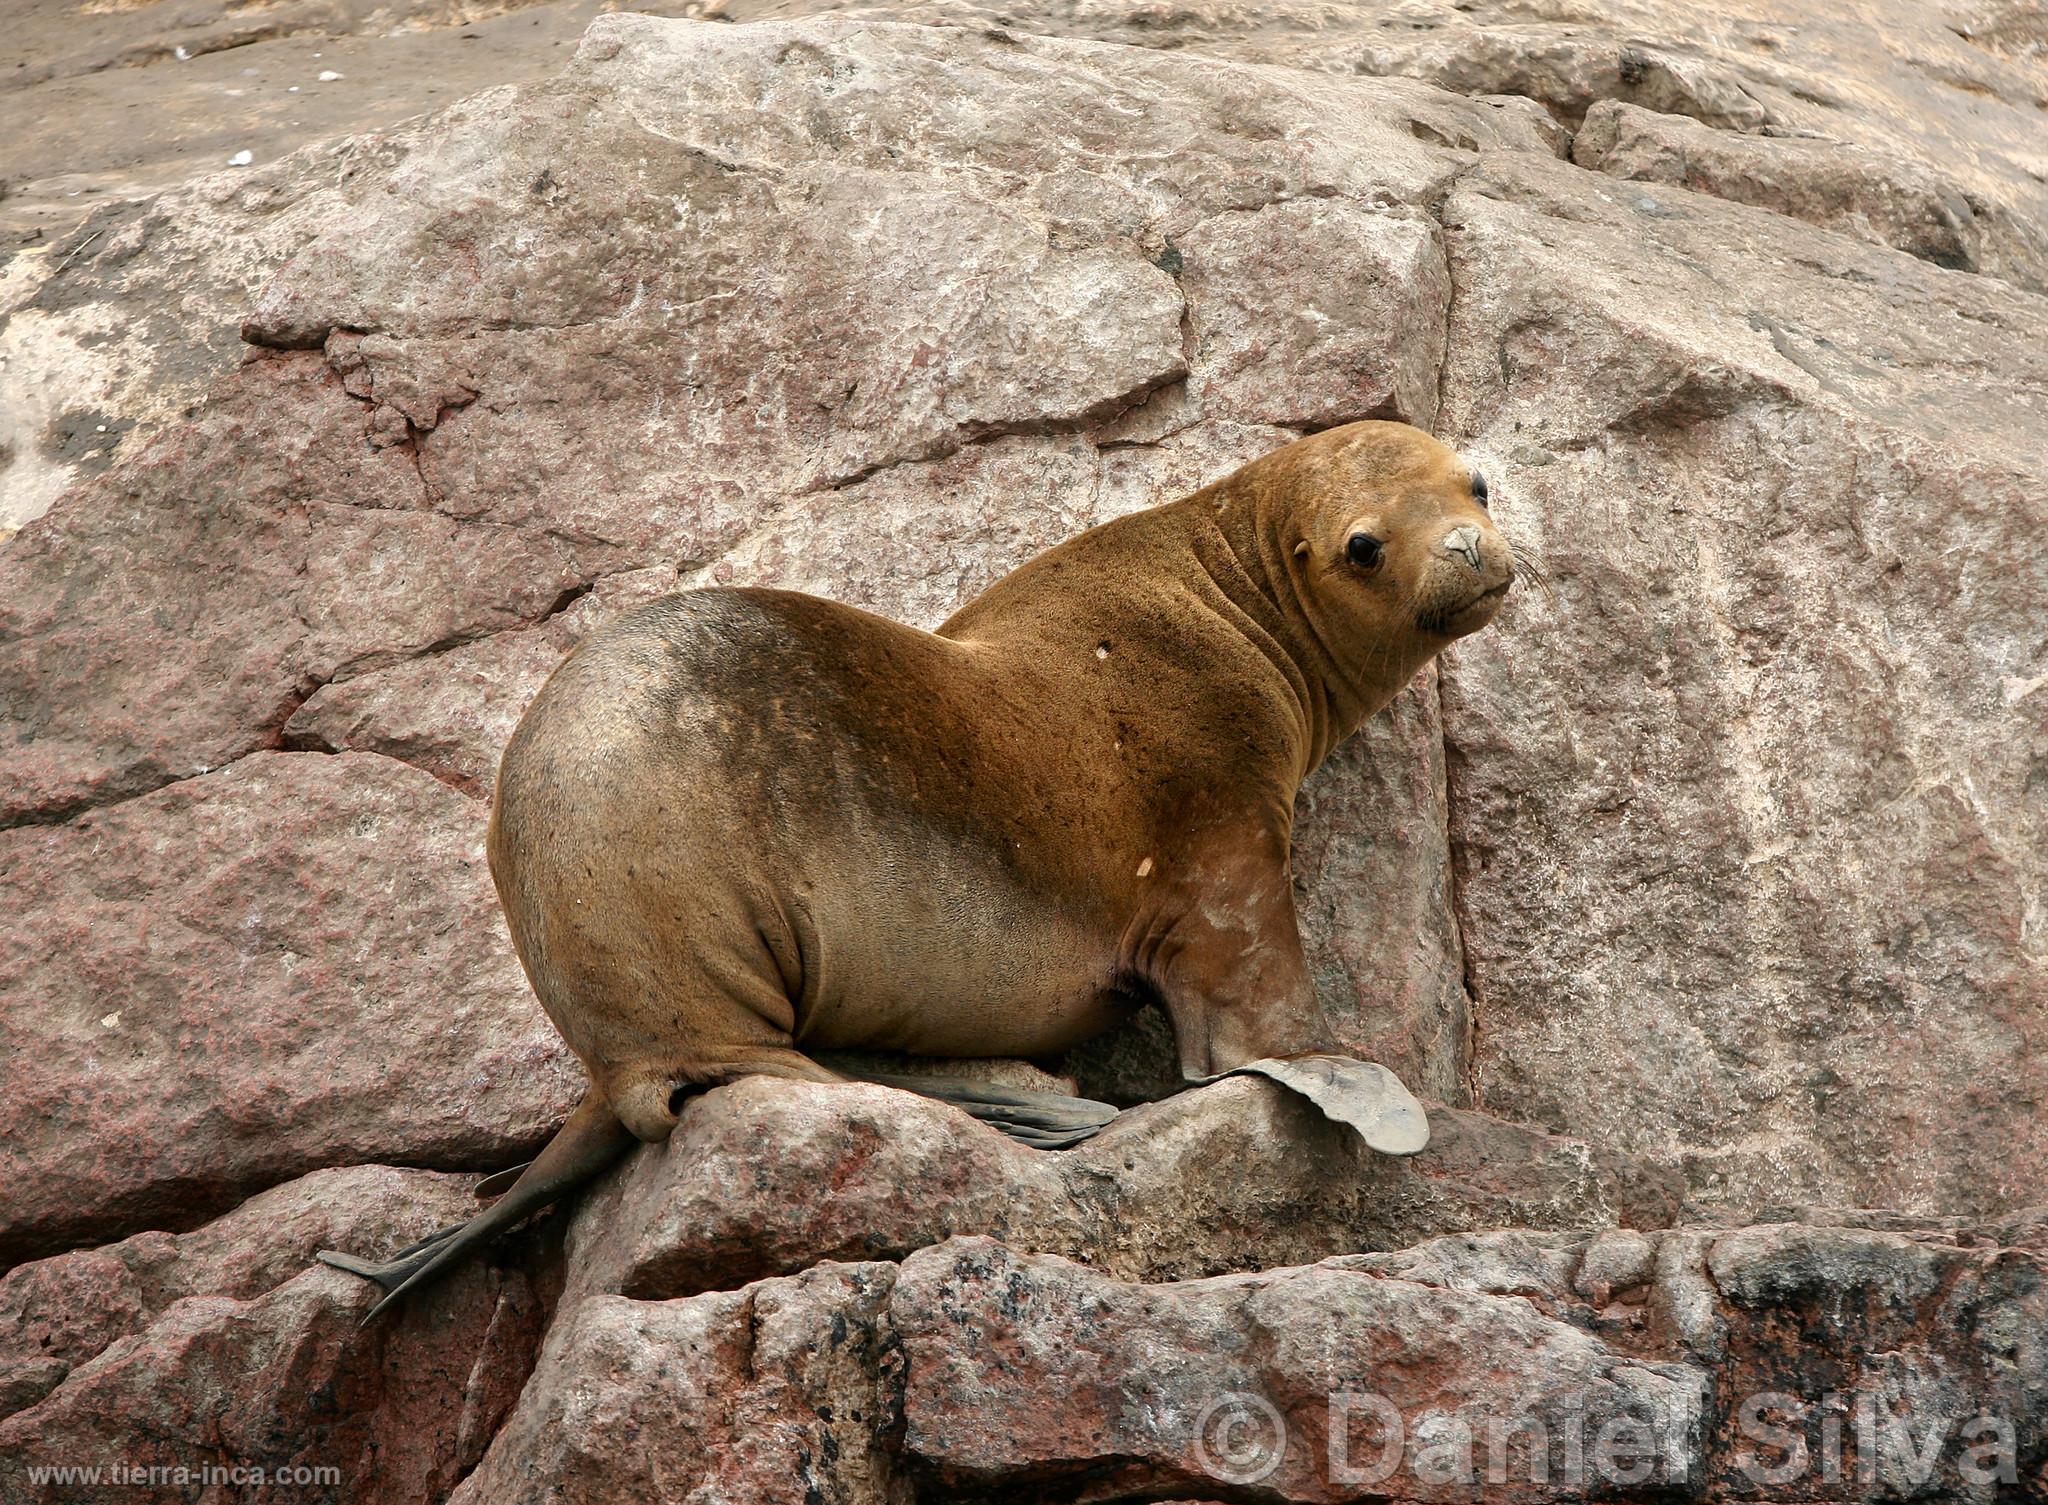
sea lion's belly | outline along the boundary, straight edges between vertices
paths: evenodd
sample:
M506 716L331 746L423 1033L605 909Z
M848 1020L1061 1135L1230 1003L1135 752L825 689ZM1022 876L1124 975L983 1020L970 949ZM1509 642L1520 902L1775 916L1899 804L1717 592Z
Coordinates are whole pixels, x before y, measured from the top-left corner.
M572 656L534 702L500 778L500 836L492 857L511 923L552 1018L583 1056L601 1062L632 1052L691 1058L754 1048L764 1023L802 1050L876 1048L939 1056L1049 1055L1102 1031L1129 1013L1115 988L1126 916L1104 888L1096 860L1108 837L1085 782L1054 770L1020 730L1044 719L1037 706L990 684L981 665L960 646L830 603L769 593L697 592L642 609Z
M1116 935L1055 902L979 867L975 854L954 852L920 863L881 862L851 882L815 887L811 916L815 941L806 950L795 1037L801 1047L821 1049L878 1048L941 1056L1041 1056L1058 1053L1115 1025L1131 1010L1115 991Z

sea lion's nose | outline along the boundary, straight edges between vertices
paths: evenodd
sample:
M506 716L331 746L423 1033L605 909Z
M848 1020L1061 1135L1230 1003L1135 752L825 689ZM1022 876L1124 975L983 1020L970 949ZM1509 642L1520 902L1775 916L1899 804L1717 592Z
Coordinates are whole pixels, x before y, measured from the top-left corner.
M1482 533L1477 526L1468 524L1459 527L1448 534L1441 540L1441 547L1448 553L1459 555L1475 570L1481 569L1480 539Z

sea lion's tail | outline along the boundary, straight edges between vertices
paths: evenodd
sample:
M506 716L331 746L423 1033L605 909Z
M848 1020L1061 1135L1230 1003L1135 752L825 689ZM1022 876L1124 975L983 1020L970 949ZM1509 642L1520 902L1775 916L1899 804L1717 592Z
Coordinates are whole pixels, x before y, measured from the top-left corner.
M439 1278L527 1216L547 1206L602 1173L635 1141L597 1089L593 1087L536 1159L521 1170L499 1201L466 1222L443 1229L380 1264L324 1249L316 1255L320 1262L376 1282L387 1292L364 1318L366 1323L394 1305L406 1293Z

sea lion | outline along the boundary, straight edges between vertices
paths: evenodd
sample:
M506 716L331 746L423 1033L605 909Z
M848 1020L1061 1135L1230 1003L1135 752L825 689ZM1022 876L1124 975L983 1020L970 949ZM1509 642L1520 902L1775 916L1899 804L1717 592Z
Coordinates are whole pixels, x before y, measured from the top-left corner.
M1258 1068L1367 1125L1388 1111L1392 1148L1419 1148L1418 1111L1389 1073L1338 1056L1319 1010L1296 926L1289 871L1292 810L1302 779L1447 644L1491 621L1515 577L1514 556L1488 513L1486 481L1447 447L1403 424L1363 421L1292 442L1190 496L1103 524L1028 561L929 633L829 600L764 588L687 591L636 610L589 637L559 666L526 712L504 753L489 833L489 862L519 957L546 1012L588 1070L591 1088L565 1126L492 1208L381 1265L323 1253L399 1295L603 1169L633 1142L666 1138L689 1092L749 1074L841 1081L809 1052L875 1047L928 1056L1053 1056L1156 1001L1169 1015L1187 1079ZM1070 1099L953 1084L943 1094L1035 1144L1087 1134L1114 1110Z

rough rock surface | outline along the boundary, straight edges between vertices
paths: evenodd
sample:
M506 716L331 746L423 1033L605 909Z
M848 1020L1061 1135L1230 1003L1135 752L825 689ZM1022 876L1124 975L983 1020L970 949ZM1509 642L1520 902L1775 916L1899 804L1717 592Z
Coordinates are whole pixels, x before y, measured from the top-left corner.
M1572 141L1573 162L1624 179L1664 183L1769 210L1906 252L1944 267L1996 275L2038 292L2048 288L2048 242L2029 221L2008 219L1958 184L1948 173L1913 160L1889 157L1849 143L1815 137L1750 135L1720 131L1690 117L1647 110L1610 97L1592 106Z
M1558 122L1561 142L1610 101L1696 121L1728 138L1775 136L1862 147L1872 174L1912 195L1935 183L1974 246L1979 236L1997 248L1969 266L2040 286L2048 204L2039 128L2048 30L2035 0L1987 0L1924 8L1819 0L1407 0L1399 5L1348 5L1326 0L1196 0L1171 7L1098 5L1072 0L993 6L978 0L734 0L726 15L826 13L1023 30L1203 53L1342 74L1414 78L1464 96L1538 104Z
M1803 1199L1986 1213L2037 1197L2048 1154L2048 955L2043 949L2048 713L2040 626L2048 617L2048 561L2030 546L2048 512L2048 353L2037 336L2048 302L1765 213L1653 185L1618 182L1527 154L1481 161L1445 202L1458 284L1443 424L1514 476L1502 518L1548 558L1555 588L1525 601L1519 629L1448 664L1443 678L1456 901L1477 1014L1476 1099L1490 1110L1684 1167L1696 1194L1742 1206Z
M986 1238L953 1239L894 1262L829 1264L733 1290L657 1302L597 1294L566 1304L517 1411L457 1498L464 1501L794 1497L860 1502L936 1498L1492 1501L1691 1498L1855 1501L1915 1497L1992 1502L2046 1484L2041 1429L2048 1412L2047 1286L2041 1257L1945 1237L1780 1225L1711 1232L1459 1236L1401 1252L1190 1282L1136 1285L1054 1256L1023 1254Z
M1290 361L1314 365L1326 348L1356 384L1340 412L1327 389L1292 416L1301 424L1380 412L1429 419L1442 329L1443 255L1427 202L1458 170L1456 155L1409 133L1412 118L1515 145L1537 140L1513 115L1415 90L1246 70L1220 93L1213 64L902 28L827 31L867 80L848 92L808 35L614 19L559 84L480 102L306 173L330 179L301 208L324 227L268 286L248 319L256 356L218 386L202 414L79 489L0 555L0 696L19 731L0 755L12 819L48 823L282 746L362 748L480 792L498 732L569 627L548 620L596 581L625 575L619 597L669 576L821 585L862 600L861 577L817 580L816 566L869 572L874 603L931 621L972 589L1079 526L1192 488L1289 436L1270 371L1245 345L1195 336L1212 304L1279 275L1260 222L1296 201L1385 220L1383 236L1359 236L1345 295L1317 318L1275 313ZM1439 1098L1464 1097L1458 948L1441 895L1447 848L1433 698L1425 694L1381 730L1391 756L1332 769L1324 809L1382 805L1387 844L1334 831L1305 845L1336 886L1369 872L1409 909L1405 943L1310 888L1304 907L1345 1029ZM1097 134L1100 170L1067 170L1024 123L1049 108ZM444 1009L446 981L396 948L390 1006ZM974 84L971 107L933 86L928 120L899 118L918 78ZM861 516L894 519L904 571L865 526L837 550L828 541ZM1302 115L1338 121L1329 139L1270 149ZM1139 152L1116 100L1141 101L1157 145ZM830 97L842 123L821 140L800 117ZM1176 235L1213 248L1186 288ZM436 658L451 660L438 701L414 693ZM1340 107L1362 90L1386 101L1387 118ZM676 240L679 212L723 231ZM538 214L555 249L536 254L529 221ZM322 993L337 1012L362 1007L346 990ZM884 254L915 226L917 256ZM593 429L633 438L592 447Z
M581 1070L535 1007L505 938L484 861L482 807L393 758L264 753L63 825L23 826L0 834L0 892L13 919L0 938L0 968L11 1002L0 1014L9 1086L0 1107L0 1180L23 1191L0 1204L0 1260L22 1259L140 1228L182 1228L265 1187L319 1166L406 1159L490 1168L521 1158L549 1134L581 1093Z
M1305 1103L1264 1081L1233 1080L1129 1111L1095 1139L1062 1154L1028 1150L943 1105L872 1085L816 1086L757 1080L728 1086L688 1104L682 1124L666 1145L648 1148L580 1214L570 1239L576 1289L649 1297L686 1296L835 1260L894 1259L957 1234L992 1234L1019 1249L1068 1255L1126 1280L1178 1279L1402 1245L1473 1226L1572 1229L1669 1226L1681 1211L1674 1179L1591 1149L1467 1111L1439 1109L1432 1115L1433 1151L1410 1161L1375 1156Z
M441 1499L478 1460L516 1399L537 1353L552 1291L521 1270L479 1264L453 1278L430 1321L362 1328L373 1289L337 1271L307 1264L314 1250L335 1242L403 1243L463 1216L474 1205L466 1178L366 1165L315 1174L262 1194L213 1224L181 1237L146 1232L114 1245L17 1266L0 1283L0 1500L94 1501L132 1492L141 1498L220 1498L200 1486L201 1469L238 1470L241 1484L259 1469L275 1487L242 1492L244 1498L372 1501ZM26 1470L40 1466L130 1468L136 1477L35 1481ZM140 1474L149 1469L190 1471L190 1488Z
M790 584L925 622L1060 535L1201 483L1303 427L1379 412L1433 424L1496 468L1508 528L1549 557L1553 583L1411 690L1306 793L1297 874L1316 970L1343 1038L1432 1094L1682 1165L1696 1195L1987 1211L2041 1191L2040 1153L1980 1176L1970 1146L1987 1133L2039 1146L2042 1059L2041 666L2032 632L2048 583L2023 538L2044 504L2039 299L1754 208L1562 163L1541 110L1460 99L1405 78L1351 78L1021 37L836 22L724 27L616 17L559 80L489 97L281 173L296 247L247 310L252 353L191 420L95 478L0 555L0 695L20 733L0 754L10 818L46 822L280 745L395 755L481 795L505 727L554 652L608 611L674 580ZM1289 246L1342 243L1328 268Z
M1891 56L1850 15L1467 5L1195 7L900 8L943 29L844 18L726 26L605 18L561 76L92 218L0 271L7 541L0 554L0 1025L7 1065L0 1312L0 1458L87 1462L307 1464L340 1476L275 1499L785 1498L864 1499L1347 1498L1330 1456L1330 1390L1380 1393L1436 1468L1490 1420L1653 1424L1660 1470L1602 1497L1896 1499L1919 1485L1854 1472L1941 1428L1936 1498L2043 1494L2048 1164L2048 661L2048 420L2039 57L2024 6L1899 18ZM463 1176L519 1159L561 1119L580 1084L517 975L479 845L498 751L526 698L583 632L676 585L755 582L818 591L924 625L1061 536L1195 487L1305 429L1376 413L1426 424L1479 458L1542 587L1420 679L1303 791L1296 898L1338 1033L1440 1103L1424 1158L1374 1161L1276 1088L1241 1080L1135 1109L1091 1146L1047 1156L883 1089L746 1082L708 1095L576 1208L365 1337L361 1285L303 1262L316 1244L381 1254L470 1208ZM1753 1487L1745 1397L1794 1395L1812 1457L1847 1438L1849 1473ZM1166 1087L1156 1019L1064 1063L1085 1090L1140 1104ZM1969 1477L1956 1436L1981 1411L2013 1427L2009 1481ZM1413 1468L1388 1499L1538 1498ZM0 1498L97 1498L0 1471ZM1374 1446L1358 1414L1339 1433L1353 1462ZM1268 1414L1291 1442L1257 1455Z

